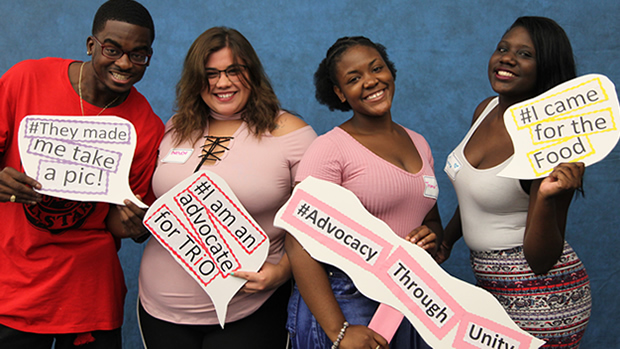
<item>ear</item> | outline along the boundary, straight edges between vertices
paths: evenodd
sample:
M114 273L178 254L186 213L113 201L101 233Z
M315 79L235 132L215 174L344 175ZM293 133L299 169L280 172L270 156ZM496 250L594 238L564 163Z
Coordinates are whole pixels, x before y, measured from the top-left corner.
M86 42L87 49L87 53L88 55L92 55L94 48L95 42L91 36L88 36Z
M346 102L346 98L345 96L337 85L334 85L333 88L334 91L342 103L344 103Z

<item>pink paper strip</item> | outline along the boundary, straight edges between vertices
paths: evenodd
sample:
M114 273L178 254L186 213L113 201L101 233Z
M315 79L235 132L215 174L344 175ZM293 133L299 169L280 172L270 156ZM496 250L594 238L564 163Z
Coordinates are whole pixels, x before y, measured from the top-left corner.
M379 306L368 326L368 327L376 332L385 338L389 343L392 339L395 333L403 320L404 316L401 312L392 307L382 303Z

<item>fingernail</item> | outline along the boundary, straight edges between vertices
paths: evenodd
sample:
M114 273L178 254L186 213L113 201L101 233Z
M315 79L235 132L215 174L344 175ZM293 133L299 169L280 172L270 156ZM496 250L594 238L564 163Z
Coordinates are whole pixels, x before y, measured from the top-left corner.
M232 272L228 273L232 276L234 276L234 272Z

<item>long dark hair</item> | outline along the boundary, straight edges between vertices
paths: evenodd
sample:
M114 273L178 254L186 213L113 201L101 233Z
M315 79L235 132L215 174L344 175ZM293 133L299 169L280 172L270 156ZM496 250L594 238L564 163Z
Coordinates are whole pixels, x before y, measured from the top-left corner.
M176 112L172 119L172 127L169 132L174 132L175 140L178 144L186 140L197 141L206 127L210 109L202 99L201 93L205 88L210 89L205 67L210 55L226 47L231 49L235 63L246 65L249 79L242 76L241 82L250 89L250 96L241 117L256 136L260 137L264 132L273 130L276 125L275 120L280 109L280 103L275 94L270 82L256 53L249 41L237 30L225 27L213 27L201 34L190 47L184 62L181 78L176 87Z
M563 28L551 19L544 17L526 16L524 17L519 17L511 26L508 31L516 27L522 27L527 30L534 45L536 52L536 62L537 68L536 89L535 94L538 95L560 84L576 77L576 68L571 44Z

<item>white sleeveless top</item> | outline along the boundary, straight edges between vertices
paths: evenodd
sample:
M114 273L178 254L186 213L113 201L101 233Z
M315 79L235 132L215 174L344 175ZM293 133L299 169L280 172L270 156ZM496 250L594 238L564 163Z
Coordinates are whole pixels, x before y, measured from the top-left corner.
M461 142L449 156L444 170L449 176L455 189L459 202L463 236L465 242L471 250L480 251L502 250L524 245L523 241L529 202L529 195L524 192L518 179L500 177L496 175L511 161L512 156L497 166L486 169L476 169L465 158L464 149L471 136L487 116L498 104L497 96L487 106Z

